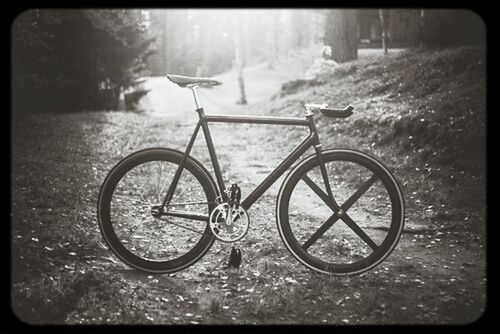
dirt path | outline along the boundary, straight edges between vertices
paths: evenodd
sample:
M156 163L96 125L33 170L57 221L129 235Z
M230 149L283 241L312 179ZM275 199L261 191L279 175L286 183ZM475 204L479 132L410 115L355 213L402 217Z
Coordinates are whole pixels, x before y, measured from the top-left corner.
M241 269L223 269L219 264L227 248L218 243L196 264L178 273L167 275L152 275L132 269L121 263L105 246L97 224L95 203L101 185L107 173L124 156L143 148L162 146L184 150L197 119L188 90L176 90L160 80L156 85L171 90L167 98L178 105L165 105L162 94L155 92L160 109L155 113L100 112L64 115L46 115L24 121L15 130L13 181L13 236L18 254L25 258L13 256L22 266L14 290L27 297L26 310L53 310L60 319L51 314L39 314L40 319L47 318L66 323L241 324L368 324L465 323L475 320L484 311L486 290L484 233L467 230L472 224L445 224L450 219L456 219L452 208L432 202L433 191L447 193L452 184L446 180L439 188L412 192L403 184L407 212L405 229L397 248L381 265L360 276L341 278L316 274L298 263L286 249L278 234L275 216L276 195L284 177L279 179L250 210L251 230L239 244L244 254ZM243 198L300 142L292 128L284 126L218 124L210 127L226 183L235 182L241 186ZM223 87L199 91L207 112L266 115L279 103L263 101L244 107L233 104L236 98L227 96ZM211 169L208 153L200 134L191 154ZM424 175L396 170L398 179L417 185ZM358 137L345 137L336 139L367 152L371 148L360 145ZM392 152L377 152L383 162L394 160ZM323 147L331 146L331 137L321 132ZM43 272L36 271L41 253L46 260ZM458 218L466 222L480 218L467 216ZM32 269L36 274L23 278Z
M485 254L477 250L478 243L464 243L456 231L446 231L431 227L421 228L426 213L415 212L410 201L405 231L397 248L385 262L366 274L351 278L336 278L315 274L298 263L288 252L279 237L275 221L275 201L283 176L249 211L251 218L251 231L238 245L243 250L243 263L240 269L221 269L220 260L225 258L226 246L216 243L209 253L195 265L178 273L167 275L150 275L129 268L118 261L96 260L88 262L95 266L102 267L119 276L127 299L145 313L147 322L163 324L232 323L426 323L467 322L475 319L484 307L485 277L482 262ZM221 124L211 126L214 141L226 183L235 182L241 186L243 199L296 144L296 140L287 140L291 130L287 127ZM104 143L97 146L96 155L109 155L110 145L105 142L111 137L117 138L117 126L122 127L119 131L129 135L125 142L112 144L123 147L122 155L143 147L162 145L183 150L196 121L193 114L179 114L163 117L117 113L105 115L108 121L116 126L107 126L99 136ZM205 110L216 113L266 114L262 105L246 107L235 106L228 111L208 101ZM209 166L208 154L201 135L191 154ZM104 321L97 318L89 319L73 314L68 321L90 323ZM133 141L142 136L140 145ZM102 179L107 167L102 167Z

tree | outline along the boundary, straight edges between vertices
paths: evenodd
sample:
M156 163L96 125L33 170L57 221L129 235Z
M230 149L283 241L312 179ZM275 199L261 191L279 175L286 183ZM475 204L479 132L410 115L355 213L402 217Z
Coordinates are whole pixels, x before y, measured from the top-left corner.
M240 97L237 103L240 104L247 104L243 72L244 65L243 52L243 21L242 23L243 16L241 12L234 16L234 23L235 27L234 32L234 61L238 78L238 82L240 93Z
M119 96L120 88L129 86L144 67L145 59L148 55L150 41L143 36L146 29L143 12L136 10L40 10L36 9L25 12L18 17L13 25L13 53L12 62L13 79L12 88L13 92L14 110L25 111L74 111L94 109L107 109L116 108Z
M381 9L379 9L379 16L381 28L381 36L382 48L384 52L384 54L387 54L388 52L386 43L387 35L387 29L385 19L385 14L383 10Z
M219 10L190 10L169 9L167 10L151 10L151 19L156 41L156 53L150 60L151 71L153 75L161 75L165 73L163 62L166 58L168 72L186 75L196 75L209 76L230 70L235 60L235 33L242 35L236 43L242 51L242 57L248 66L259 63L266 62L272 66L280 56L296 48L304 48L310 44L319 42L318 37L323 35L323 11L312 10L256 9L239 11L223 9ZM235 20L239 22L237 27Z
M355 10L329 10L326 17L325 28L324 43L331 47L331 51L330 58L335 61L341 63L357 59L358 44L357 31L357 16Z
M278 56L279 50L279 43L278 45L279 37L279 18L280 12L274 11L271 15L270 20L269 29L267 29L267 61L269 68L273 68Z
M291 38L291 48L299 48L304 46L308 41L308 36L310 27L309 16L309 12L304 10L296 9L291 11L290 23L291 27L290 28L292 33Z

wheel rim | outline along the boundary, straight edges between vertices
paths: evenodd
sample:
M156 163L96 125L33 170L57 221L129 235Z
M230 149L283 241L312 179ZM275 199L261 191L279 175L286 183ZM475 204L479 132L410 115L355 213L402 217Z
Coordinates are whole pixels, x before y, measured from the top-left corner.
M328 199L319 167L315 159L301 165L285 184L279 200L281 206L278 226L283 239L294 256L301 262L311 268L325 273L346 274L362 273L376 265L389 255L400 237L403 221L402 200L398 186L390 173L376 160L357 153L335 154L325 155L325 160L334 197L339 205L345 209L346 214L339 219L332 215L334 211L325 204Z
M161 204L162 199L168 188L178 165L178 160L165 154L163 158L153 157L147 157L127 163L105 183L107 189L101 201L101 228L108 243L116 254L127 263L135 267L149 271L176 271L192 263L209 248L214 239L211 235L207 223L200 221L190 221L184 218L170 217L159 219L153 217L150 212L152 205ZM180 206L180 210L186 210L208 216L213 205L214 197L206 183L201 182L199 173L188 163L182 174L171 202L175 207L177 203L196 203Z

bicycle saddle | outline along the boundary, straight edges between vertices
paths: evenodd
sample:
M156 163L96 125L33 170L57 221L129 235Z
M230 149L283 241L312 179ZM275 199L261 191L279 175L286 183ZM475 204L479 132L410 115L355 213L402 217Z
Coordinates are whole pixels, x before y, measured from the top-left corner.
M354 108L350 105L343 109L338 109L328 108L328 107L320 109L320 111L323 115L327 117L338 118L345 118L351 116Z
M183 76L179 75L167 74L167 78L171 81L179 86L184 88L191 84L202 84L214 86L223 84L222 83L222 82L215 79L202 77L193 77Z

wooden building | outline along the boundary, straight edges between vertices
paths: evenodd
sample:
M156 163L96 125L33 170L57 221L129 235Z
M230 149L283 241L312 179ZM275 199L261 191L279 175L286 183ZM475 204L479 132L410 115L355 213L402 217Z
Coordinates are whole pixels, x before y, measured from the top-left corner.
M418 41L418 29L420 10L412 9L391 9L382 11L385 19L387 31L387 42L389 47L406 47L416 45ZM373 47L380 46L381 42L381 22L378 9L360 9L358 12L358 25L359 47Z

